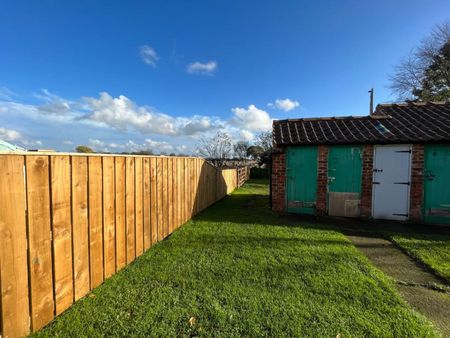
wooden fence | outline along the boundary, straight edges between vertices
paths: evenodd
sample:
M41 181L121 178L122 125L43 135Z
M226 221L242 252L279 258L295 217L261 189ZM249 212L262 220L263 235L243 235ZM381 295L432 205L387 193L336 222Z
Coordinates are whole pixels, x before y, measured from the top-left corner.
M32 154L0 155L0 328L2 337L14 337L26 335L41 328L106 279L138 257L155 243L163 239L196 214L235 189L238 181L236 169L218 170L201 159L196 158L105 155L47 154Z

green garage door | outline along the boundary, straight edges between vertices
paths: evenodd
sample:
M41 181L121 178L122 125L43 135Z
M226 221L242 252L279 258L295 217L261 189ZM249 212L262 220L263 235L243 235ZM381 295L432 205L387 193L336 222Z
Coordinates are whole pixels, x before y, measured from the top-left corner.
M289 147L287 151L287 161L286 165L287 183L287 208L289 212L312 214L315 214L316 199L317 191L317 156L318 150L317 146L302 146L300 147Z
M425 145L425 164L424 179L425 197L424 218L426 222L450 224L450 145Z
M335 216L355 217L359 216L359 207L361 187L362 165L362 146L343 145L345 146L332 146L329 148L328 163L328 215Z

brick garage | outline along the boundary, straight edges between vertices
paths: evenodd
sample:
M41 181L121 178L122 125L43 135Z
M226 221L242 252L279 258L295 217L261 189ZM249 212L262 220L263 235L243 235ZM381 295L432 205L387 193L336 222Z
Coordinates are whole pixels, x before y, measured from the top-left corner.
M445 210L449 204L450 186L444 176L450 176L450 168L445 171L450 145L450 103L407 103L399 104L378 105L372 116L353 117L297 119L274 121L273 128L273 136L274 144L272 158L271 185L271 198L273 210L280 212L302 212L312 204L313 214L322 215L330 214L331 194L340 209L352 212L352 216L367 218L383 218L405 220L416 222L424 221L450 223L450 210ZM312 169L317 178L312 187L302 180L302 173ZM308 148L315 154L315 163L301 161L302 149ZM384 209L395 208L396 202L400 209L391 211ZM308 196L308 200L302 200L302 193ZM334 183L338 192L332 192ZM336 182L342 177L342 182Z

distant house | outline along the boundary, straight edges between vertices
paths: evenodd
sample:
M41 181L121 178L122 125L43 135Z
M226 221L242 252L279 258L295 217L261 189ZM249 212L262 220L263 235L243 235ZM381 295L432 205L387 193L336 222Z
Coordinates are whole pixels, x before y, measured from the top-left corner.
M372 115L359 117L332 117L279 120L273 122L273 136L274 148L272 158L271 195L272 208L277 211L325 215L399 220L450 224L450 102L424 103L380 104Z
M0 140L0 152L12 152L21 151L25 151L25 149L14 145L2 140Z

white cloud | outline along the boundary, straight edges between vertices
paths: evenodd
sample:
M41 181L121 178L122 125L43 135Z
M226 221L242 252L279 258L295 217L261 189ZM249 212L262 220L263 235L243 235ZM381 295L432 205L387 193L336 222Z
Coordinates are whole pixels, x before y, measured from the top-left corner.
M247 130L241 130L240 133L240 137L245 141L250 141L254 140L255 137L253 133Z
M90 112L86 117L86 119L109 126L122 131L126 131L130 129L134 129L142 133L152 133L170 135L176 135L176 129L174 118L164 114L155 112L150 107L142 106L138 106L132 101L125 96L121 95L115 98L103 91L98 99L90 97L84 98Z
M278 99L273 103L269 103L268 106L273 108L277 108L278 109L283 110L286 112L290 111L294 109L299 106L299 102L297 101L292 100L288 98L284 99Z
M20 142L25 146L32 147L38 146L42 146L42 141L38 140L32 141L34 140L27 140L25 139Z
M89 144L93 147L96 148L100 148L105 146L105 142L102 141L98 139L94 139L90 138L89 140Z
M187 120L181 128L182 133L186 135L194 135L200 133L201 133L215 127L215 122L211 121L211 118L206 116L200 116L196 115L189 119Z
M0 127L0 140L17 143L20 144L24 146L41 146L42 142L39 140L30 140L24 136L19 132L15 130Z
M156 66L156 61L160 59L155 50L155 49L147 45L144 45L140 47L140 56L143 62L153 67L154 69Z
M231 109L234 115L230 122L234 125L243 129L251 131L263 131L270 130L272 126L272 120L267 112L263 110L259 109L254 105L249 105L247 109L238 107Z
M145 138L144 149L149 149L157 153L160 152L166 152L171 151L174 149L173 145L165 141L155 141L147 138L146 140Z
M17 95L16 94L8 88L3 86L1 87L0 88L0 99L5 100L12 100L13 96Z
M204 63L197 61L187 65L187 72L191 74L210 75L212 75L217 71L218 65L216 61L211 61Z
M15 130L3 128L4 127L0 127L0 139L7 141L19 141L23 139L23 137L21 133Z
M47 114L61 115L65 115L71 111L72 106L73 102L64 99L52 93L46 89L41 89L41 93L34 94L35 97L45 102L42 105L36 106L40 113Z
M65 140L64 139L63 144L67 145L71 145L74 143L70 140Z

